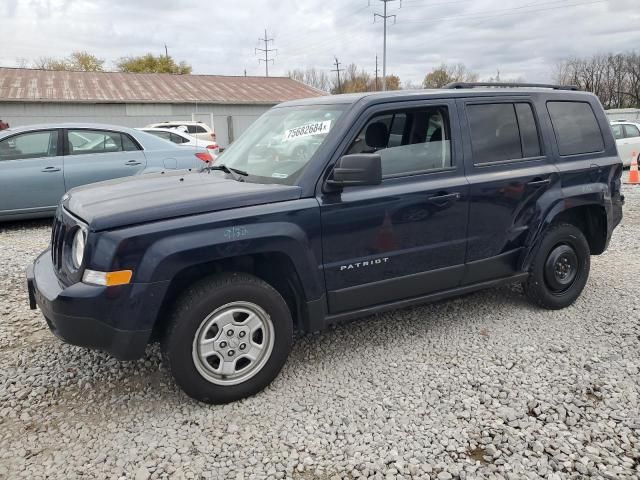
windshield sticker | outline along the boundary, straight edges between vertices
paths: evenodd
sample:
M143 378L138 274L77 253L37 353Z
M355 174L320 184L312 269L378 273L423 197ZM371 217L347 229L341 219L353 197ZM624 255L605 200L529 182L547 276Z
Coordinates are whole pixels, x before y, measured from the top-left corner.
M288 141L304 137L316 135L324 134L328 133L331 127L332 120L323 121L307 124L302 126L289 129L284 132L283 141Z
M288 175L283 173L272 173L272 178L279 178L283 179L288 178Z

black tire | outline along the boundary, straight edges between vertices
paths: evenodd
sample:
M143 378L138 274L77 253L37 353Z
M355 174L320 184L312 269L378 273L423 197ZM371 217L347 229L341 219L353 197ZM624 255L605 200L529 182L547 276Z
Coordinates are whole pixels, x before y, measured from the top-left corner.
M536 304L544 308L553 310L567 307L574 303L586 285L590 268L590 250L588 242L582 232L576 226L565 223L551 225L544 236L534 257L528 279L524 284L524 290L528 298Z
M199 401L212 404L222 404L238 400L255 394L269 385L278 374L285 363L292 345L293 329L291 314L285 301L279 293L268 284L254 276L242 273L227 273L206 278L189 287L178 299L171 314L168 325L161 342L163 357L175 381L186 394ZM268 315L273 326L273 347L264 364L252 377L241 383L233 385L220 385L208 380L196 367L195 339L206 318L219 309L234 302L249 302L258 306Z

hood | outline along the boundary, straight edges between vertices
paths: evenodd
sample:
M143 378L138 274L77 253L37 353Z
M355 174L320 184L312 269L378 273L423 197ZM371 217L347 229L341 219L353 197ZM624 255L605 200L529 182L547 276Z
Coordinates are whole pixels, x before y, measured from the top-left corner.
M63 197L63 205L67 210L87 222L92 230L101 230L182 216L282 201L300 199L301 187L276 184L258 184L227 179L221 172L199 172L173 171L164 173L149 174L107 181L75 188Z

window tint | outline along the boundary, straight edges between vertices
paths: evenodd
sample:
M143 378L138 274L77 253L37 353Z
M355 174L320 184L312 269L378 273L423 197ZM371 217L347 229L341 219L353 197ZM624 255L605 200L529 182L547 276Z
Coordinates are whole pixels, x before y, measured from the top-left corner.
M604 141L594 113L590 105L585 102L556 101L547 103L547 107L553 126L560 154L563 156L604 151Z
M169 132L159 131L148 131L148 133L150 133L153 135L166 140L170 140L170 138L171 134Z
M58 131L40 131L21 134L0 141L0 160L11 160L57 156Z
M616 125L612 125L612 129L614 136L616 140L624 138L624 134L622 125L618 124L614 124Z
M67 132L68 144L68 155L75 155L109 153L123 151L122 138L121 134L117 132L113 132L94 130L70 130Z
M180 144L186 142L186 138L185 140L184 137L181 136L173 133L170 134L170 139L173 143Z
M126 134L121 134L122 144L124 152L125 151L133 151L140 150L139 146L133 141L133 139Z
M624 127L625 137L628 138L636 137L640 137L640 132L638 128L634 125L629 124L625 124Z
M397 175L434 170L452 167L450 136L450 126L447 106L436 106L424 109L403 111L374 116L365 126L356 138L347 153L377 153L381 155L383 176Z
M514 104L506 103L500 104L467 105L467 114L469 121L474 163L477 164L523 158L521 143Z
M522 152L524 158L536 157L541 155L541 151L536 123L534 117L531 105L527 103L517 103L515 106L522 145Z

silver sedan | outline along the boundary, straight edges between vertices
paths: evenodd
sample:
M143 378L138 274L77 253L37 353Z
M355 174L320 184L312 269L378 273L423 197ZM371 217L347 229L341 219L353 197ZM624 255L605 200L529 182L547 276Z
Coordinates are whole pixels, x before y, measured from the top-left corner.
M212 158L205 148L179 147L170 142L138 130L107 125L93 124L47 124L7 129L0 132L0 221L45 217L51 216L64 193L77 186L122 177L162 171L168 169L202 168Z

